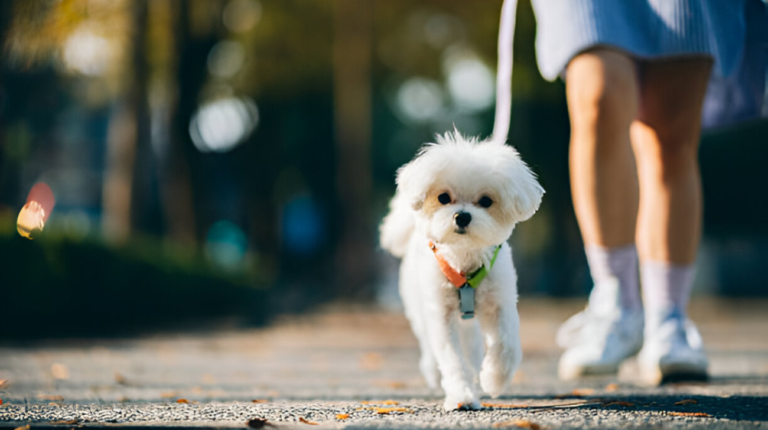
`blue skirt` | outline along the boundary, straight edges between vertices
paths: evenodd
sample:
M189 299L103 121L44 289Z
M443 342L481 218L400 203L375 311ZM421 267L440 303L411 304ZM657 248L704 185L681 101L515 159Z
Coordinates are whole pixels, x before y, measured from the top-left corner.
M714 60L712 79L705 104L704 126L714 126L730 123L759 115L762 106L766 73L766 58L768 54L768 17L763 3L758 0L532 0L537 20L536 52L540 71L546 79L553 80L562 75L571 59L580 53L597 46L607 46L619 49L639 60L650 60L679 57L706 56Z

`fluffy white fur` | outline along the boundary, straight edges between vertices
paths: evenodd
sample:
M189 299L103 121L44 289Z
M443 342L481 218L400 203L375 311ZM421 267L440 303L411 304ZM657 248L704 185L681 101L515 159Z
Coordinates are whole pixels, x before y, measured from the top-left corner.
M502 393L522 358L517 307L517 278L508 241L516 223L530 218L538 208L544 191L515 149L503 143L464 138L457 131L437 137L437 143L424 146L415 159L401 168L397 175L397 193L390 203L391 207L380 228L382 247L402 259L399 286L407 317L419 342L421 352L420 369L430 387L436 388L439 381L446 394L444 409L451 410L461 407L479 408L479 388L494 397ZM492 270L476 290L475 319L463 320L459 316L457 288L448 282L427 242L431 240L436 244L441 256L456 270L469 273L490 262L496 245L503 244ZM453 216L460 211L471 213L472 220L464 230L457 227ZM494 203L488 209L477 204L481 196L489 196ZM452 197L449 204L440 204L436 196L446 192Z

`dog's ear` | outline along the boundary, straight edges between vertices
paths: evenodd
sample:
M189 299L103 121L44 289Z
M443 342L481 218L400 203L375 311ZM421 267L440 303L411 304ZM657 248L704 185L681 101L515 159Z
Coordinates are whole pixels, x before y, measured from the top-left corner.
M497 167L497 172L505 178L501 187L503 204L507 214L512 217L514 222L521 222L527 220L538 210L543 196L544 190L538 182L535 175L519 156L518 152L514 148L504 145L504 153L500 158L501 162Z
M416 212L421 209L425 200L431 184L431 180L428 174L422 170L424 162L421 156L417 156L415 159L398 169L396 181L397 185L397 193L402 196Z

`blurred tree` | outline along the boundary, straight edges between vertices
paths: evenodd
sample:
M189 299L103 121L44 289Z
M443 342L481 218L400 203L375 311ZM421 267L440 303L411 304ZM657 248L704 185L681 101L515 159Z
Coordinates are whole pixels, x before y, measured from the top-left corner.
M343 220L341 235L337 258L338 274L343 274L344 279L338 280L343 292L361 291L371 280L371 259L374 243L371 237L371 218L370 214L372 177L370 144L372 116L371 102L372 36L373 13L371 0L336 0L334 23L334 105L338 164L336 178Z

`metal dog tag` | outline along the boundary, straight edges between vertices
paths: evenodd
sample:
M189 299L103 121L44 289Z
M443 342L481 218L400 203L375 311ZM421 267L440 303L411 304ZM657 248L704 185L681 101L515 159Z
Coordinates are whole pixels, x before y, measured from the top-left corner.
M461 313L461 319L470 319L474 317L475 301L475 289L466 284L461 287L458 290L460 305L459 309Z

